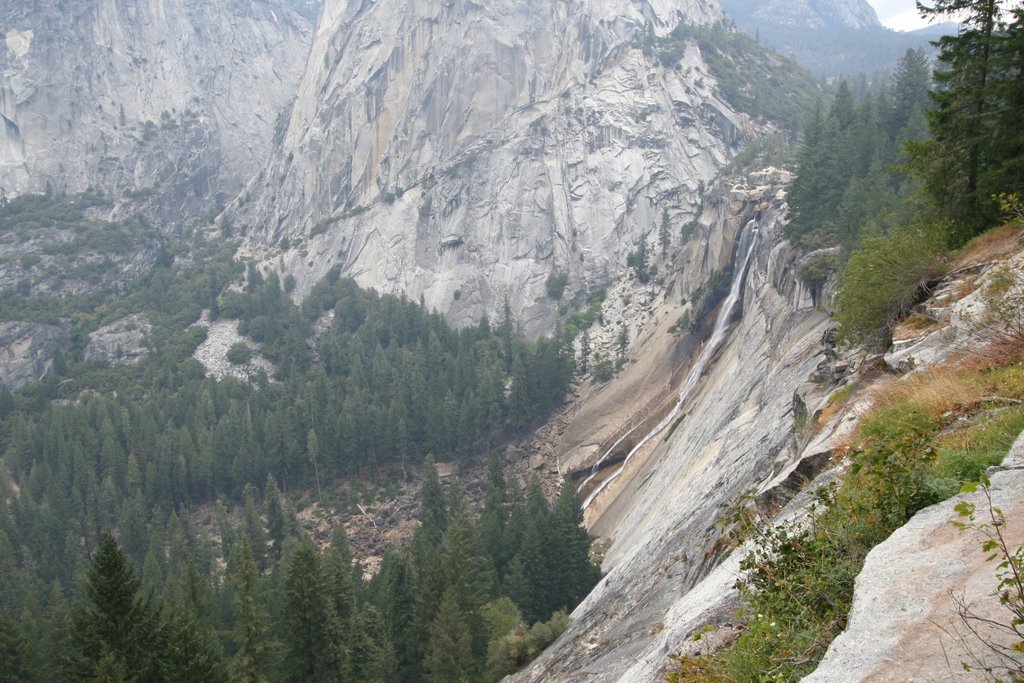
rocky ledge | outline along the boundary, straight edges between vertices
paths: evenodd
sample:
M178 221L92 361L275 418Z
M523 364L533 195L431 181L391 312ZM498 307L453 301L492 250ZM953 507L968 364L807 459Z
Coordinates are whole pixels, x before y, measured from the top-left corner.
M1020 638L1007 627L1013 615L1000 601L997 573L1002 557L986 560L992 553L983 551L985 528L960 531L950 522L958 519L956 507L965 502L975 506L978 524L986 524L991 509L1000 508L1006 520L1001 532L1011 550L1024 543L1024 436L1019 436L1000 467L989 470L991 484L987 493L981 490L957 496L923 510L871 551L856 582L855 595L847 629L834 641L816 671L802 680L806 683L849 681L969 681L994 680L984 669L991 668L997 676L1008 661L999 653L1010 652Z

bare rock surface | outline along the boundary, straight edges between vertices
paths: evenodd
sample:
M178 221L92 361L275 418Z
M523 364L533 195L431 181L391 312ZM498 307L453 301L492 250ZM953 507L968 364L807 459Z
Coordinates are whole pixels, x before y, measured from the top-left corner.
M988 562L981 546L986 537L978 530L959 531L949 523L958 518L954 506L963 501L976 505L978 522L988 522L989 503L981 491L971 494L962 494L921 511L870 552L856 581L854 600L847 628L832 644L815 672L803 679L806 683L826 683L852 681L989 681L983 667L1004 665L984 641L1008 648L1014 641L1003 630L980 624L980 638L972 634L958 614L957 600L962 600L974 616L1008 625L1012 614L998 602L996 568L999 559ZM1002 509L1008 522L1002 529L1011 550L1024 542L1024 438L1024 434L1017 439L1002 466L991 470L991 504ZM973 669L965 672L963 662Z
M294 95L311 39L311 21L301 4L280 0L43 0L36 2L4 2L0 7L0 190L6 196L45 190L76 192L91 187L116 198L130 193L132 202L167 220L164 229L179 225L183 214L194 216L226 201L254 171L270 148L279 114Z
M918 307L918 317L935 323L917 332L910 330L895 340L885 356L885 363L894 370L904 372L922 365L933 365L952 360L957 356L982 351L984 346L1000 334L1000 327L1008 321L990 315L991 301L1000 298L1024 296L1024 252L1018 252L1008 258L999 258L968 269L963 273L945 278L936 288L931 297ZM968 290L967 295L957 296L958 290Z
M674 430L655 438L647 450L633 457L621 474L587 510L591 530L612 541L604 563L605 577L573 613L568 630L529 667L509 679L516 681L650 681L659 679L671 653L702 623L727 620L740 554L731 555L716 524L722 512L719 504L734 500L744 491L772 486L802 454L791 432L793 395L818 365L828 316L812 307L809 294L799 285L793 268L797 255L780 236L785 197L770 186L748 186L732 194L750 203L760 234L743 287L742 316L700 382ZM646 343L661 348L657 341L670 323L660 307L651 315L659 332ZM730 245L736 233L719 225L708 232L708 252L716 234ZM711 271L695 264L681 278L698 282ZM829 390L823 387L806 399L816 407ZM691 285L677 280L677 291L692 292ZM570 427L565 434L580 433Z
M67 331L60 326L18 321L0 323L0 386L13 390L41 379L53 369L56 354L68 344Z
M642 45L645 36L664 36L681 22L706 25L725 18L717 3L703 0L575 0L571 2L408 2L397 0L362 3L326 1L287 128L271 162L231 208L234 223L249 225L248 249L269 267L295 275L299 297L336 264L362 285L419 299L457 325L477 322L482 314L498 316L506 295L525 332L532 335L552 329L558 308L544 292L548 274L568 273L566 299L581 304L595 287L610 284L640 240L652 240L665 209L676 231L699 212L701 183L707 186L757 126L726 104L695 43L689 44L678 65L670 69ZM274 249L287 238L288 250Z
M197 324L207 328L207 337L196 349L193 355L205 368L208 376L218 379L222 379L229 376L244 381L249 381L262 371L270 377L275 371L274 364L260 354L256 343L238 333L238 320L220 319L210 322L208 312L204 312ZM250 361L238 366L227 361L227 353L231 346L239 342L246 344L252 353Z
M146 343L152 327L148 319L142 313L126 317L104 326L91 333L83 355L86 360L102 363L108 365L136 364L149 352Z
M858 29L881 29L882 26L874 9L866 0L724 0L723 5L740 23L753 22L764 24L813 29L833 28Z

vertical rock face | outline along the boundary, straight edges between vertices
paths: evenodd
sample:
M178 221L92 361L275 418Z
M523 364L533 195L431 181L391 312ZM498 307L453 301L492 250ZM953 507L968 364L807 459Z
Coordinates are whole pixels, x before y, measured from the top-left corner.
M820 362L822 334L829 318L813 307L811 298L795 275L796 254L780 234L785 208L779 195L752 202L759 235L742 290L742 316L704 372L674 427L658 434L643 451L635 453L621 473L587 511L591 530L612 541L603 566L606 576L573 613L568 630L530 667L510 679L516 681L658 681L670 654L705 618L710 605L719 605L736 579L737 564L726 564L703 582L729 548L716 525L724 505L751 489L762 490L781 477L803 457L793 436L793 394ZM718 232L727 241L734 232L732 217L723 211L719 225L709 227L708 240ZM751 197L764 195L755 188Z
M43 0L33 3L5 0L0 7L0 139L0 190L7 195L43 190L47 186L71 192L93 187L118 198L126 190L153 205L158 216L173 218L224 202L249 178L270 147L276 119L293 96L304 64L311 35L310 20L285 0L141 0Z
M295 276L301 294L335 264L364 285L420 297L458 324L474 322L484 313L496 314L506 296L528 334L551 328L556 306L545 298L545 280L551 272L568 272L570 297L607 282L639 241L656 229L664 208L679 222L695 216L699 184L710 181L748 131L748 124L717 96L714 81L694 44L674 70L664 68L651 49L655 39L680 23L707 24L725 17L714 0L486 0L381 0L377 2L330 0L324 5L307 66L283 140L270 164L240 197L235 208L236 224L247 226L251 249ZM268 249L287 237L289 248L281 253Z

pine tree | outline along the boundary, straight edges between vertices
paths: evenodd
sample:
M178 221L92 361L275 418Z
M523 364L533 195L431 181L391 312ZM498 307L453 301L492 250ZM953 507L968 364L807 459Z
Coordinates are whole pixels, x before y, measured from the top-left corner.
M267 617L260 605L258 592L259 584L259 573L248 538L243 538L238 554L238 568L233 577L235 592L234 600L235 616L235 624L232 639L237 648L231 663L234 680L240 683L262 683L267 680L264 674L266 653Z
M659 241L661 248L661 254L663 258L667 255L667 251L671 241L671 225L668 208L663 208L661 223L659 230Z
M420 518L421 526L417 531L417 552L423 564L429 564L428 559L433 557L439 548L448 523L448 513L444 490L432 457L427 457L424 466L424 479L420 489L419 496L421 508Z
M161 654L163 667L167 673L166 680L203 682L204 683L225 683L229 680L227 669L224 664L222 653L213 635L197 616L181 609L170 616L164 628L164 642Z
M423 636L417 618L418 608L419 582L411 555L407 552L388 552L383 561L380 576L380 606L394 652L395 670L395 680L401 683L417 683L421 680L420 669Z
M29 645L17 623L6 614L0 611L0 681L7 683L33 683L40 680L32 665Z
M509 399L509 413L515 427L522 428L527 424L533 415L534 405L530 398L530 392L529 381L523 352L519 351L515 353L511 374L511 387Z
M478 532L483 550L490 559L499 575L503 575L510 555L505 532L508 523L509 513L508 486L505 479L501 458L498 453L492 453L487 468L484 506L478 521Z
M287 681L330 681L341 680L341 647L336 618L330 606L324 584L319 556L312 542L303 538L296 546L287 563L283 597L284 601L283 617L285 654L284 668Z
M524 616L529 623L546 620L557 607L560 601L557 591L559 550L557 546L549 507L541 489L538 478L534 477L531 481L527 493L525 507L520 518L522 527L518 551L510 567L509 586L512 598L521 608Z
M463 611L459 604L455 589L450 587L445 592L439 604L436 616L430 626L428 646L424 664L425 680L431 683L469 683L475 680L470 631Z
M352 679L361 683L387 683L396 680L395 658L382 614L372 605L368 605L358 613L358 619L354 629L352 660Z
M327 591L336 614L344 628L351 628L358 615L355 594L355 576L350 548L344 526L339 524L334 527L330 547L325 554L324 560Z
M565 477L553 513L560 558L557 607L571 610L586 596L600 578L600 570L590 560L591 537L583 525L583 512L575 486L570 478Z
M1008 25L1003 22L1005 0L936 0L931 6L918 2L919 13L926 17L957 19L962 27L957 35L944 36L937 41L939 66L934 75L937 87L932 96L936 106L928 115L933 140L909 145L912 158L912 170L923 179L935 203L954 226L954 242L963 241L998 219L998 205L992 198L993 193L1018 191L1024 182L1020 159L1022 138L1020 122L1024 104L1019 97L1022 64L1017 56L1020 37L1019 8L1013 12L1015 20Z
M271 551L274 562L281 560L289 531L289 526L285 510L285 506L273 475L268 474L264 491L264 505L267 518L267 535L272 545Z
M152 605L152 597L139 596L139 581L115 540L109 533L103 532L87 576L85 588L90 602L72 613L71 638L73 648L68 660L66 674L73 680L97 680L103 674L117 673L124 681L157 681L161 679L160 653L162 637L158 610Z

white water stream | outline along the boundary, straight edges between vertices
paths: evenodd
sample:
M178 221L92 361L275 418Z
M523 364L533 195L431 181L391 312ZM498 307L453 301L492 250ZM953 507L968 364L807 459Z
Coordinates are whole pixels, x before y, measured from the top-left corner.
M742 286L750 261L758 234L755 222L751 219L741 232L740 243L733 262L739 265L734 270L729 293L721 307L711 335L688 374L681 388L675 404L670 412L631 449L616 471L592 491L583 503L583 509L587 508L596 497L613 481L620 475L630 458L666 428L674 422L706 368L708 363L723 341L731 318L741 300ZM597 476L603 463L613 454L621 443L642 426L642 420L613 443L592 467L591 473L578 487L581 491Z

